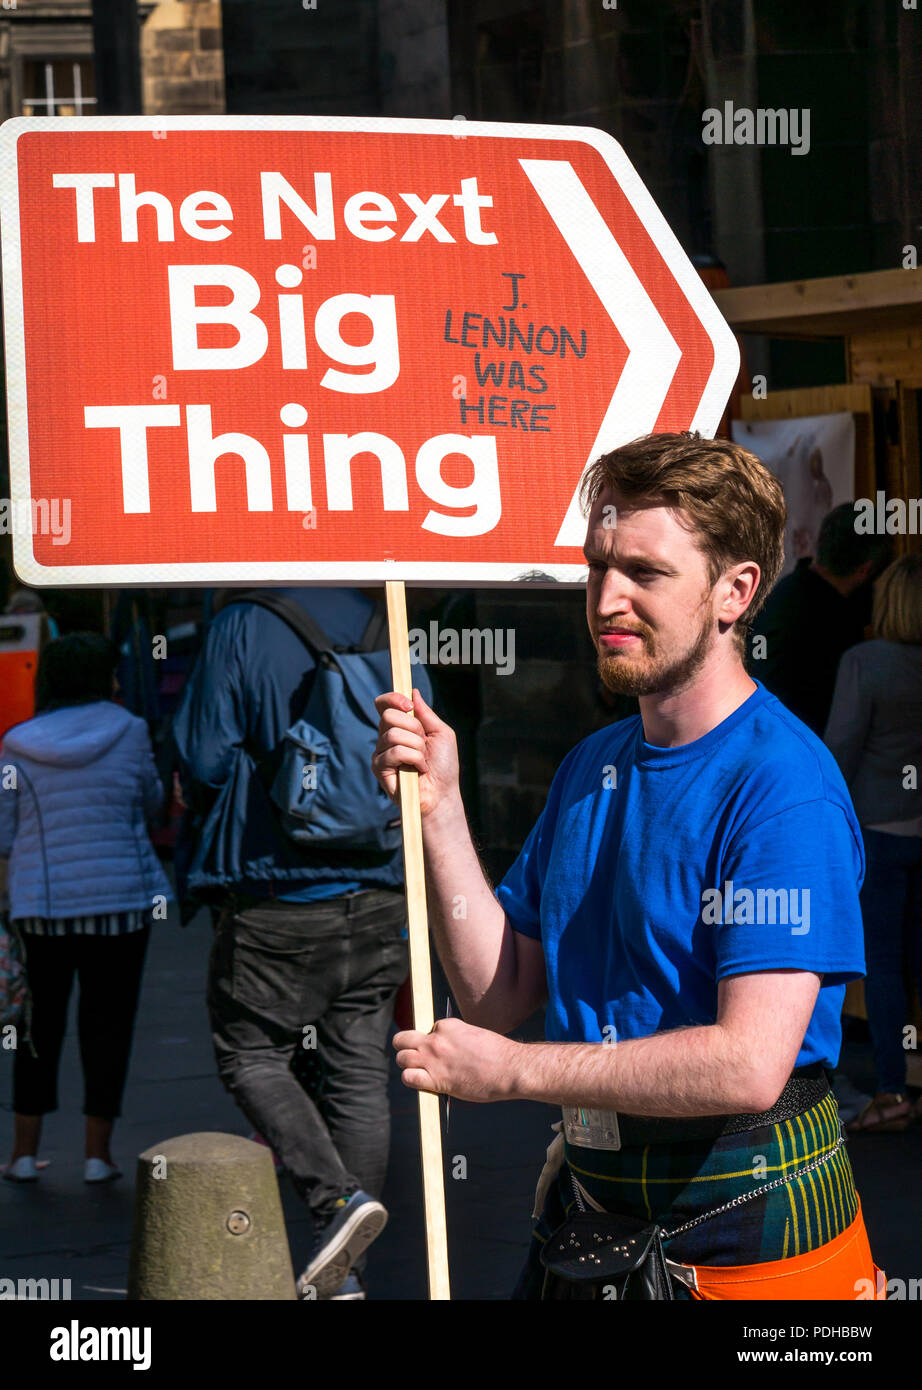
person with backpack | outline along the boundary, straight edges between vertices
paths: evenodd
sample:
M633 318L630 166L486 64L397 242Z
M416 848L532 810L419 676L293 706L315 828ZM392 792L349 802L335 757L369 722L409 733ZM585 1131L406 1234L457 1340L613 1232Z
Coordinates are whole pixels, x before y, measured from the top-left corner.
M408 971L400 818L370 771L370 759L378 735L374 695L391 680L384 608L357 589L279 588L248 593L225 604L212 623L176 714L173 729L183 795L197 819L194 848L183 870L184 891L218 906L206 995L219 1077L249 1121L271 1147L311 1212L314 1243L297 1287L300 1298L364 1298L364 1253L388 1220L381 1198L389 1150L388 1041L395 996ZM431 695L425 672L417 668L417 684Z
M12 1158L3 1175L7 1181L30 1182L39 1178L37 1155L44 1116L58 1108L57 1076L74 976L79 980L78 1031L85 1086L85 1182L104 1182L121 1176L109 1150L115 1118L120 1114L146 951L152 923L173 894L146 830L160 809L162 796L147 724L113 701L116 652L109 640L93 632L75 632L50 642L42 652L37 673L37 714L7 731L0 749L0 857L9 857L9 916L23 946L31 1006L15 1054L13 1085L14 1135Z

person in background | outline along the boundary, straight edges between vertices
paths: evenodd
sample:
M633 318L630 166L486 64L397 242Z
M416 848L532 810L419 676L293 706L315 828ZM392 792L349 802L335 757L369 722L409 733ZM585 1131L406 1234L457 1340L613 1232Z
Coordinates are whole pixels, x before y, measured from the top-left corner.
M15 589L10 595L3 610L5 615L28 614L36 614L41 616L41 642L43 648L48 641L57 639L60 635L59 629L55 620L48 612L42 596L33 590L21 587Z
M173 730L183 797L199 816L198 843L181 875L186 892L219 907L206 993L219 1076L234 1100L285 1169L312 1216L313 1238L308 1262L298 1282L299 1298L363 1300L365 1253L388 1219L381 1201L390 1137L388 1039L396 994L408 972L402 849L298 847L284 834L258 771L273 762L287 729L304 710L317 668L313 653L285 618L244 597L223 607L212 623L174 719ZM290 588L272 590L319 625L336 651L359 644L376 612L373 600L355 588ZM315 1031L317 1066L304 1068L306 1028ZM415 667L414 679L432 693L425 672Z
M839 666L825 740L843 772L863 833L867 867L861 898L867 968L865 994L877 1076L877 1093L848 1127L851 1132L900 1130L922 1112L922 1102L913 1107L906 1093L906 1054L904 1043L907 1008L902 971L904 938L908 949L914 979L922 997L922 791L918 779L922 766L922 554L902 556L887 568L874 587L873 639L846 650Z
M120 1176L110 1150L114 1121L121 1111L146 948L156 909L173 895L148 837L145 824L159 811L162 795L146 724L113 702L115 653L109 641L95 633L73 633L49 643L38 662L36 716L8 730L0 750L0 856L9 857L9 915L23 942L31 1004L31 1041L22 1038L14 1056L14 1150L3 1177L12 1181L35 1181L43 1116L57 1108L57 1075L74 977L79 981L78 1031L85 1086L85 1180L93 1184Z
M781 579L774 587L752 628L747 648L747 667L786 707L821 737L827 720L839 661L844 651L861 640L870 617L868 605L871 583L889 559L889 537L856 533L854 504L848 501L830 511L820 526L815 558L801 557L793 572Z

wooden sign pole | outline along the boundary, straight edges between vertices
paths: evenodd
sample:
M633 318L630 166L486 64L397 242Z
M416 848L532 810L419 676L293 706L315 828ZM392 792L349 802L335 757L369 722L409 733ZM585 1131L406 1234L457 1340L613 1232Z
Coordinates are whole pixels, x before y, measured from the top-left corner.
M399 781L408 922L410 972L415 1030L430 1032L434 1019L418 774L413 770L400 770ZM430 1300L446 1300L450 1298L439 1096L418 1091L421 1154ZM386 592L393 688L397 693L413 698L405 588L404 581L387 581Z

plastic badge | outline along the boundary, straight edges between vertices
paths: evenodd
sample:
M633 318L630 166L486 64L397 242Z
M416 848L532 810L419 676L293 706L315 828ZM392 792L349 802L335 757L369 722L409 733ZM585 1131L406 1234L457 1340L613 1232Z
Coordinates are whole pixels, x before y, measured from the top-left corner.
M566 1140L571 1145L595 1149L612 1150L620 1150L621 1144L617 1113L579 1107L565 1107L563 1109L564 1129Z

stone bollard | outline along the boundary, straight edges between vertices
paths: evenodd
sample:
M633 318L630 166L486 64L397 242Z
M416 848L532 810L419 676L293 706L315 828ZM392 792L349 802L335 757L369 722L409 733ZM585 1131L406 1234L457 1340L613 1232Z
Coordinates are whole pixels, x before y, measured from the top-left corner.
M138 1160L134 1222L127 1295L130 1300L295 1300L293 1272L272 1156L268 1148L236 1135L205 1132L176 1137L143 1152Z

